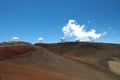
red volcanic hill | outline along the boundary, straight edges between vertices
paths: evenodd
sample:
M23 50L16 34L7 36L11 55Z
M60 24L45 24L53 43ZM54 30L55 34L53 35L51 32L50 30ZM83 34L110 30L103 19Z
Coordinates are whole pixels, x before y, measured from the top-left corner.
M114 57L118 58L120 57L115 57L118 55L117 50L119 53L119 45L114 44L110 44L86 43L77 43L77 42L50 44L37 44L33 45L29 43L30 44L21 42L23 43L18 42L20 43L5 43L0 44L0 80L120 80L120 76L110 71L108 67L105 66L105 70L104 67L105 64L106 66L106 60L112 59ZM105 53L105 50L110 50L108 49L113 49L112 51L115 50L114 53ZM101 54L100 56L100 51L101 53L103 52L104 54ZM106 51L106 52L110 52L111 51ZM100 65L100 67L96 66L99 65Z
M24 55L26 55L30 52L32 52L36 50L36 49L33 45L27 44L21 44L13 43L9 44L11 43L5 44L3 46L3 42L0 46L0 59L4 59L9 58L16 57Z

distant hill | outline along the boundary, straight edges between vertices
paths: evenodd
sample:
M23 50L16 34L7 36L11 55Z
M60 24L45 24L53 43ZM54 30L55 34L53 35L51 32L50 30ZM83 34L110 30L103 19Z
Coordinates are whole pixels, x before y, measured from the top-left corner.
M6 44L2 43L1 42L2 46L0 44L0 58L1 60L10 58L22 56L29 55L29 52L32 52L37 50L33 45L26 43L28 44L24 43L25 44L21 43L12 43L8 44L10 43L4 43Z
M0 46L12 45L21 44L30 44L32 43L21 41L17 42L11 41L7 42L2 42L1 41Z
M115 59L113 58L120 59L120 44L103 43L99 43L83 42L65 42L67 43L63 43L47 44L37 44L39 43L35 44L35 45L46 48L47 49L57 55L63 56L64 57L69 58L76 61L80 62L83 61L85 63L89 63L100 68L105 69L105 70L110 71L108 61L113 60Z

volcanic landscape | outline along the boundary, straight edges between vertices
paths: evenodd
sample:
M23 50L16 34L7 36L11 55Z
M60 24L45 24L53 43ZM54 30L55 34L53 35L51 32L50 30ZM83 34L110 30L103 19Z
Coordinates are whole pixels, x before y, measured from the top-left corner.
M55 43L49 44L43 43L39 43L33 44L26 42L3 42L1 43L0 44L0 80L120 80L120 44L106 43L84 42L73 42Z

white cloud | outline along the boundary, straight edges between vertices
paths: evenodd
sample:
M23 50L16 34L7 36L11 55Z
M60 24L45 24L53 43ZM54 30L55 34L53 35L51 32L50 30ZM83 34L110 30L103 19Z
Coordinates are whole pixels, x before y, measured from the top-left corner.
M112 34L116 33L115 32L113 28L112 27L108 27L108 29L111 33Z
M106 35L107 33L108 32L103 32L102 35Z
M87 22L90 23L90 21Z
M64 36L69 37L75 37L75 40L86 41L94 40L97 39L106 34L106 32L102 33L96 33L96 30L94 29L89 30L91 31L86 31L85 29L85 25L80 25L75 22L75 20L69 20L69 22L64 26L62 30L64 34Z

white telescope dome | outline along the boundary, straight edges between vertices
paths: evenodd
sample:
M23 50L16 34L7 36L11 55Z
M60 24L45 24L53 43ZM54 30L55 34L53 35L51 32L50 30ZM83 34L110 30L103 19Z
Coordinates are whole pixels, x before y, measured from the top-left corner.
M43 43L43 38L38 38L38 42L40 43Z
M12 41L17 42L19 41L19 37L12 37Z
M43 38L38 38L38 40L43 40Z
M63 38L62 36L61 40L65 40L64 36Z
M62 44L64 42L65 42L66 39L63 37L61 39Z

